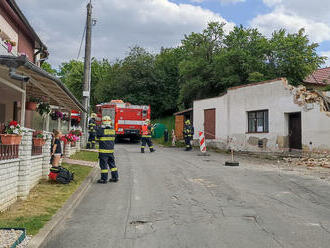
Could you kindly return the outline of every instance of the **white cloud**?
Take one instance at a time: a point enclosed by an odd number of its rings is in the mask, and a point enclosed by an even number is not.
[[[247,0],[218,0],[223,4],[228,4],[233,3],[244,2]]]
[[[265,4],[272,8],[271,12],[267,14],[257,16],[250,21],[250,25],[259,29],[264,33],[269,35],[275,29],[284,28],[291,32],[295,32],[302,28],[304,28],[312,41],[321,42],[330,40],[330,18],[328,13],[330,12],[330,4],[325,4],[326,1],[322,0],[315,0],[311,1],[307,0],[262,0]]]
[[[188,4],[176,4],[166,0],[99,0],[94,2],[93,15],[98,20],[97,24],[93,29],[93,56],[100,58],[109,58],[111,59],[124,57],[130,46],[139,45],[145,47],[154,52],[158,51],[160,47],[169,47],[179,44],[184,34],[188,34],[192,32],[200,32],[211,21],[227,22],[219,15],[209,10]],[[69,1],[65,0],[45,0],[41,1],[37,0],[17,0],[18,4],[26,15],[37,32],[48,47],[50,51],[50,62],[55,65],[70,59],[76,58],[78,51],[86,15],[86,1],[73,0]],[[227,30],[231,29],[234,25],[232,22],[225,26]]]
[[[282,28],[286,29],[290,32],[297,32],[300,28],[305,28],[306,32],[309,36],[311,40],[317,42],[321,42],[326,40],[330,40],[330,26],[325,23],[313,21],[299,16],[294,13],[287,12],[280,8],[268,14],[263,15],[259,15],[252,20],[250,24],[254,27],[257,27],[263,34],[269,35],[275,30]]]
[[[268,6],[273,6],[282,2],[282,0],[263,0],[264,3]]]
[[[328,57],[327,58],[327,59],[325,63],[324,67],[327,66],[329,66],[330,68],[330,51],[324,51],[326,52],[322,52],[321,55],[322,56]]]

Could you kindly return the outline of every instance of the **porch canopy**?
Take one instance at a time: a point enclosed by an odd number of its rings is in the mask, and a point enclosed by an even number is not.
[[[60,79],[48,73],[44,70],[29,61],[26,56],[14,57],[16,56],[0,56],[0,82],[23,93],[25,99],[22,102],[22,109],[26,101],[28,101],[30,97],[46,97],[50,105],[57,106],[66,111],[77,110],[82,112],[86,112],[86,110],[83,106],[68,89],[60,80]],[[13,73],[17,75],[27,76],[24,80],[13,77]],[[0,95],[5,94],[0,85]]]

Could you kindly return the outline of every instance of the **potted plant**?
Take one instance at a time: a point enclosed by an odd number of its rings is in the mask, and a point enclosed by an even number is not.
[[[40,99],[35,97],[30,97],[28,102],[26,102],[26,109],[29,110],[35,111],[37,109],[39,101],[40,101]]]
[[[50,105],[47,101],[46,103],[46,99],[42,98],[39,103],[37,109],[38,113],[43,117],[44,117],[50,113],[51,111]]]
[[[63,115],[64,117],[63,113],[57,110],[55,111],[53,111],[50,115],[50,116],[52,120],[56,120],[60,119],[63,120]]]
[[[22,137],[21,132],[22,134],[22,131],[21,126],[16,122],[18,121],[12,121],[7,125],[5,127],[4,134],[0,134],[1,138],[1,143],[5,145],[19,145],[21,141]]]
[[[45,144],[46,140],[45,138],[44,140],[44,136],[42,132],[40,131],[38,132],[36,132],[33,138],[33,142],[34,146],[43,146]]]
[[[76,137],[81,137],[82,135],[82,134],[81,130],[77,129],[76,130],[72,130],[69,132],[73,135],[78,136]]]

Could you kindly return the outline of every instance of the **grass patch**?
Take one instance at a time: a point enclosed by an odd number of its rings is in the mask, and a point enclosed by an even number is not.
[[[88,175],[93,168],[79,165],[72,165],[63,163],[62,167],[64,167],[75,173],[75,180],[67,185],[59,184],[46,180],[41,180],[39,184],[31,190],[27,200],[21,200],[12,205],[9,210],[2,213],[0,213],[0,227],[15,227],[26,228],[28,235],[35,235],[52,217],[63,205],[69,197],[73,194]]]
[[[164,141],[164,137],[156,139],[153,139],[154,142],[158,144],[160,144],[166,146],[171,146],[172,144],[172,139],[171,132],[172,134],[172,129],[175,129],[175,117],[173,116],[168,116],[166,117],[165,117],[153,120],[152,122],[155,123],[160,123],[165,125],[169,133],[169,141],[167,142]]]
[[[82,151],[78,152],[71,156],[70,158],[76,160],[82,160],[86,161],[97,162],[98,160],[98,154],[97,152],[87,151]]]

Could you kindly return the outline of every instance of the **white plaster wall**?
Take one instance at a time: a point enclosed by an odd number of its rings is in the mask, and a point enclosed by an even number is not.
[[[305,148],[309,146],[309,142],[312,142],[315,149],[326,149],[330,150],[330,118],[324,112],[320,112],[319,107],[316,103],[314,109],[308,111],[294,103],[292,92],[286,87],[287,83],[284,79],[271,82],[230,89],[227,94],[221,97],[194,101],[194,124],[195,130],[202,130],[204,121],[204,109],[216,108],[216,140],[206,142],[221,143],[227,145],[227,141],[228,137],[234,138],[234,147],[238,150],[243,150],[260,151],[259,147],[248,143],[249,137],[254,137],[258,139],[267,139],[267,145],[266,150],[275,150],[278,148],[277,143],[279,137],[283,137],[288,135],[288,113],[301,112],[302,118],[302,143]],[[248,129],[248,124],[247,111],[269,110],[269,133],[247,133]],[[193,138],[198,139],[197,133]]]
[[[0,30],[1,30],[7,35],[8,35],[11,40],[15,41],[17,45],[12,49],[12,53],[17,54],[18,40],[18,34],[8,23],[3,16],[0,15]],[[2,55],[8,55],[4,52],[2,52]],[[2,49],[1,51],[6,51]]]
[[[325,114],[324,112],[320,112],[320,107],[318,104],[314,104],[314,108],[309,111],[302,111],[302,133],[303,131],[302,139],[303,145],[308,146],[311,141],[312,143],[312,149],[319,150],[330,150],[330,117]]]

